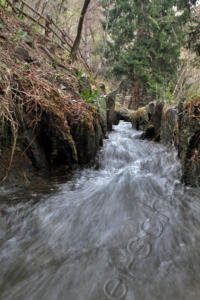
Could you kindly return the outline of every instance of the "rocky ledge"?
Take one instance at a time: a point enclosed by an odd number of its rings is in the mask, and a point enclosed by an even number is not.
[[[132,113],[130,117],[132,122],[133,128],[144,131],[141,138],[145,138],[170,145],[175,146],[178,151],[178,157],[180,158],[182,167],[182,180],[186,185],[195,186],[200,186],[200,97],[195,97],[191,99],[183,99],[180,101],[178,106],[176,105],[169,104],[163,101],[155,103],[151,103],[145,107],[143,107]]]

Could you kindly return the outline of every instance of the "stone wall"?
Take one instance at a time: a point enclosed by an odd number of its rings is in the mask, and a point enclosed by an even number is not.
[[[196,186],[200,186],[200,98],[197,97],[190,100],[181,100],[178,106],[169,104],[162,101],[156,103],[152,102],[145,107],[141,108],[132,114],[132,125],[137,130],[143,130],[142,138],[150,139],[155,141],[159,141],[164,144],[175,146],[178,151],[178,157],[180,158],[182,167],[182,180],[187,185]]]

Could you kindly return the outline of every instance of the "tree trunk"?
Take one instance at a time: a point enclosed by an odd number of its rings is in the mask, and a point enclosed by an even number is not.
[[[140,79],[136,79],[134,82],[133,93],[131,98],[129,104],[128,108],[131,109],[131,108],[135,110],[139,108],[140,104]]]
[[[110,17],[110,8],[111,0],[108,0],[108,8],[106,18],[106,24],[104,36],[103,47],[103,49],[100,59],[97,70],[95,77],[95,79],[96,79],[102,67],[103,61],[105,54],[107,42],[108,36],[108,28]]]
[[[90,68],[90,17],[87,11],[85,18],[85,58],[88,65]]]
[[[92,0],[85,0],[84,3],[81,13],[81,15],[79,21],[77,32],[76,38],[72,47],[71,54],[71,58],[73,63],[75,61],[77,57],[77,53],[80,43],[82,31],[84,19],[86,13],[90,2]]]

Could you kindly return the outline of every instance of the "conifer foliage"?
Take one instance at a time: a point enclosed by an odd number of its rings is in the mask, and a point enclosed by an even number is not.
[[[111,74],[122,80],[133,96],[132,99],[135,107],[139,106],[143,101],[147,102],[153,99],[161,97],[165,91],[173,91],[174,85],[176,81],[176,72],[179,66],[179,61],[180,51],[185,41],[185,24],[190,16],[191,5],[195,4],[195,0],[193,2],[185,0],[125,0],[112,1],[110,8],[109,39],[106,56],[108,64],[112,65]]]

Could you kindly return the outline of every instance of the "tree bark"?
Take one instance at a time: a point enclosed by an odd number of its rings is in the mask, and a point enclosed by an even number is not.
[[[140,79],[136,79],[134,83],[134,100],[135,104],[134,102],[134,107],[132,108],[137,109],[138,109],[140,105]]]
[[[85,58],[88,65],[89,67],[90,65],[90,18],[88,13],[87,11],[85,18]]]
[[[107,42],[108,36],[108,28],[110,17],[110,10],[111,0],[108,0],[108,8],[106,18],[106,24],[103,43],[103,48],[102,55],[101,55],[97,70],[95,77],[95,79],[96,79],[102,67],[103,61],[105,54]]]
[[[79,21],[77,32],[76,38],[72,47],[71,54],[71,58],[73,63],[75,61],[77,57],[77,53],[80,43],[82,31],[84,19],[86,13],[90,2],[92,0],[85,0],[84,3],[81,13],[81,15]]]

